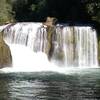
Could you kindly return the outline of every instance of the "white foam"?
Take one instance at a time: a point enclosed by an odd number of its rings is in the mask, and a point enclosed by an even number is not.
[[[86,68],[90,68],[86,66],[87,67],[77,67],[79,68],[75,67],[70,67],[62,66],[60,67],[53,63],[48,61],[47,55],[45,53],[41,52],[34,53],[31,49],[22,45],[14,44],[9,44],[11,51],[13,59],[13,65],[12,67],[8,67],[0,69],[2,71],[7,73],[12,72],[37,72],[46,71],[50,71],[62,73],[69,74],[69,73],[73,73],[77,71],[77,72],[81,69]],[[94,69],[94,66],[93,67]]]
[[[27,72],[42,71],[55,71],[59,70],[59,66],[58,68],[55,64],[49,62],[47,57],[46,54],[45,54],[41,52],[35,53],[30,49],[29,48],[22,45],[15,44],[11,44],[9,45],[10,47],[13,59],[13,66],[11,67],[9,67],[1,69],[1,71],[8,72]]]

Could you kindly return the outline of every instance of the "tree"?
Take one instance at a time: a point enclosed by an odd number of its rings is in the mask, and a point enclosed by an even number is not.
[[[87,12],[91,17],[91,19],[95,21],[100,22],[100,0],[82,0],[81,2],[83,3],[85,7]]]
[[[1,0],[0,7],[0,20],[4,22],[13,18],[13,17],[18,21],[44,21],[44,20],[47,16],[56,17],[58,18],[58,21],[62,22],[66,22],[70,21],[74,22],[75,21],[81,21],[81,22],[90,20],[91,22],[92,20],[95,21],[100,22],[100,0]]]
[[[17,19],[19,21],[34,21],[32,20],[37,21],[41,21],[41,19],[43,19],[45,15],[46,18],[47,14],[47,11],[48,13],[46,6],[47,8],[46,4],[46,0],[14,0],[13,3],[13,9],[15,12],[15,16],[16,14],[15,19]]]
[[[2,24],[12,20],[13,18],[12,14],[13,15],[12,7],[10,3],[11,2],[7,2],[10,0],[6,1],[8,0],[0,0],[0,24]]]

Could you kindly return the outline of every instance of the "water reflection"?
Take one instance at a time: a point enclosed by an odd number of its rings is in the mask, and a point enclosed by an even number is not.
[[[82,74],[64,75],[54,73],[52,74],[47,73],[43,74],[44,73],[37,73],[37,75],[33,73],[28,74],[24,73],[20,74],[1,74],[0,77],[0,100],[100,100],[100,72],[96,72],[94,73]]]

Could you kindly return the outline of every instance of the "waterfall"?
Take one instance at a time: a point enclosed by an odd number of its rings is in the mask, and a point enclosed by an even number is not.
[[[72,67],[77,66],[81,67],[92,66],[98,66],[97,53],[98,49],[97,51],[97,41],[96,30],[89,26],[70,26],[62,25],[58,25],[56,30],[57,40],[58,48],[53,52],[57,52],[59,49],[59,52],[55,54],[58,54],[58,56],[61,52],[62,51],[64,56],[64,60],[65,66],[69,67],[72,66]]]
[[[52,40],[53,46],[54,48],[51,59],[53,59],[50,61],[56,60],[54,61],[61,62],[62,62],[64,66],[68,67],[72,67],[76,66],[81,67],[86,67],[86,66],[90,67],[94,66],[98,66],[97,51],[97,41],[96,30],[89,26],[71,26],[63,25],[58,24],[56,27],[56,33],[54,34],[55,38],[55,40]],[[46,26],[41,23],[17,23],[14,25],[10,25],[10,27],[8,27],[9,25],[5,28],[4,33],[4,38],[6,42],[6,43],[11,44],[20,44],[28,47],[34,52],[42,52],[46,53],[46,51],[48,47],[48,42],[47,35]]]
[[[75,65],[73,66],[96,66],[98,65],[97,56],[97,44],[96,31],[90,27],[78,27],[74,26],[76,27],[64,27],[63,30],[63,40],[64,40],[63,42],[64,46],[63,46],[65,57],[65,61],[67,65],[71,66]]]

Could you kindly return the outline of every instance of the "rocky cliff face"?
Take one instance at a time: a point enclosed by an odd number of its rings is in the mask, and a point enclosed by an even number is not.
[[[10,49],[8,45],[7,45],[3,39],[3,33],[1,31],[0,36],[0,68],[11,66],[12,62],[12,58]]]
[[[51,58],[53,54],[54,48],[54,44],[56,33],[56,27],[55,26],[57,19],[53,17],[47,17],[47,19],[45,23],[43,24],[47,26],[46,28],[47,34],[47,43],[46,54],[47,54],[49,59],[51,59]]]

